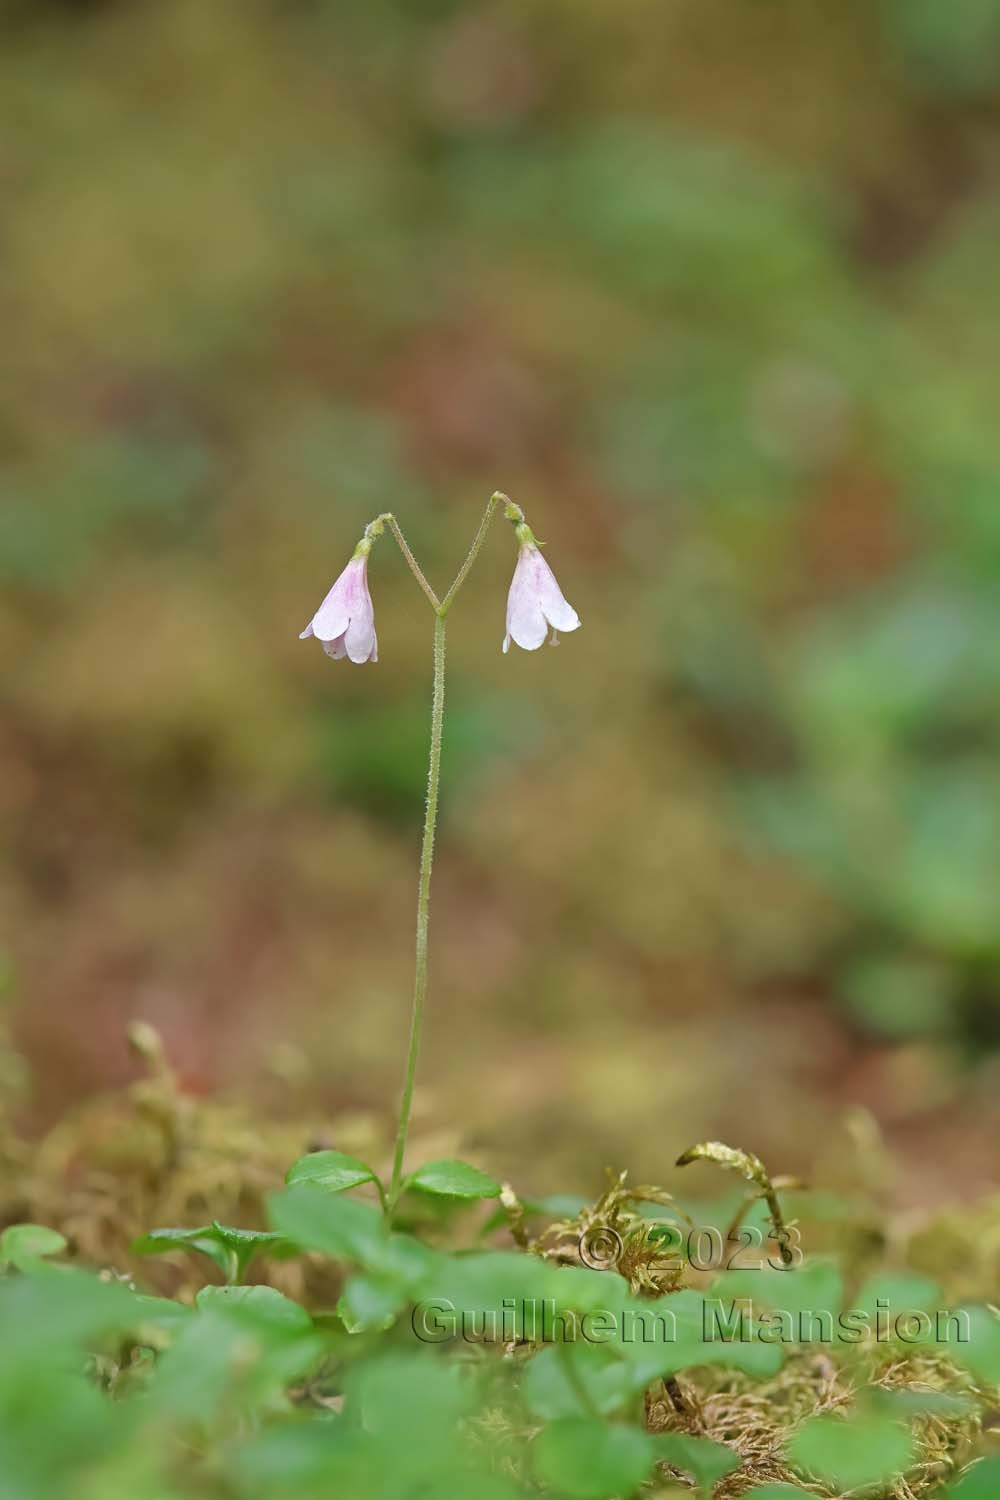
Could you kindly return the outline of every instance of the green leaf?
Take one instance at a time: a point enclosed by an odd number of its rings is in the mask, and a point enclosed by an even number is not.
[[[172,1228],[163,1227],[154,1229],[135,1239],[130,1247],[133,1253],[142,1254],[157,1254],[173,1249],[189,1249],[195,1238],[210,1231],[210,1226],[206,1226],[202,1229]]]
[[[352,1261],[363,1265],[379,1264],[389,1241],[384,1218],[373,1206],[357,1200],[331,1194],[313,1184],[301,1184],[268,1197],[269,1217],[277,1232],[303,1249],[320,1251],[336,1259]]]
[[[937,1282],[919,1273],[904,1270],[878,1272],[867,1279],[859,1290],[852,1304],[853,1308],[865,1311],[875,1326],[878,1300],[888,1304],[888,1316],[890,1327],[894,1326],[896,1317],[914,1311],[932,1312],[941,1305],[942,1292]]]
[[[134,1296],[135,1326],[142,1334],[150,1335],[155,1331],[169,1335],[174,1333],[194,1315],[193,1308],[167,1298],[138,1294]]]
[[[738,1342],[705,1343],[697,1356],[689,1356],[675,1364],[674,1370],[697,1364],[715,1364],[729,1368],[740,1370],[757,1379],[765,1378],[775,1375],[784,1363],[785,1353],[781,1345],[754,1340],[746,1343]]]
[[[224,1225],[217,1221],[213,1221],[208,1232],[220,1243],[238,1252],[243,1252],[251,1248],[255,1250],[269,1248],[278,1243],[280,1237],[271,1231],[253,1230]]]
[[[124,1331],[139,1322],[139,1299],[121,1283],[101,1281],[97,1276],[72,1266],[50,1266],[41,1260],[33,1275],[0,1280],[0,1326],[3,1330],[4,1365],[18,1372],[28,1363],[49,1358],[53,1350],[72,1348],[112,1330]]]
[[[300,1185],[274,1197],[269,1205],[273,1220],[283,1225],[289,1238],[305,1249],[318,1249],[339,1259],[351,1261],[365,1267],[365,1275],[351,1277],[344,1287],[336,1310],[350,1333],[389,1327],[402,1308],[415,1297],[444,1258],[408,1235],[388,1233],[384,1218],[369,1205],[330,1194],[314,1186]]]
[[[725,1273],[714,1282],[711,1291],[713,1298],[720,1297],[727,1305],[734,1299],[751,1298],[754,1303],[793,1315],[796,1332],[809,1332],[808,1322],[799,1315],[829,1313],[835,1320],[843,1304],[843,1283],[840,1271],[832,1262],[814,1260],[797,1269],[738,1269]]]
[[[209,1225],[191,1229],[177,1228],[156,1228],[132,1243],[132,1251],[139,1254],[158,1254],[177,1249],[189,1250],[203,1254],[213,1261],[228,1281],[233,1282],[241,1279],[254,1256],[260,1251],[281,1248],[281,1236],[268,1231],[247,1230],[221,1224],[215,1221]]]
[[[82,1475],[91,1476],[125,1433],[121,1412],[64,1360],[22,1366],[3,1391],[3,1488],[8,1496],[47,1500],[78,1493]],[[5,1337],[4,1354],[9,1353]]]
[[[386,1447],[402,1443],[402,1463],[416,1470],[421,1455],[408,1453],[406,1447],[424,1445],[432,1432],[454,1449],[456,1428],[474,1407],[477,1391],[474,1379],[458,1362],[437,1360],[423,1355],[389,1355],[358,1362],[344,1373],[344,1390],[349,1404],[353,1406],[364,1429]]]
[[[657,1457],[675,1468],[691,1475],[698,1483],[703,1494],[710,1497],[716,1482],[740,1466],[742,1459],[731,1448],[708,1439],[676,1433],[663,1433],[655,1437]]]
[[[894,1421],[877,1417],[846,1420],[835,1416],[819,1416],[806,1421],[793,1437],[788,1447],[789,1455],[797,1467],[818,1478],[848,1490],[900,1477],[913,1462],[915,1456],[913,1439],[906,1429]]]
[[[542,1482],[577,1500],[608,1500],[612,1497],[629,1494],[647,1477],[655,1457],[654,1438],[636,1428],[604,1424],[593,1419],[567,1418],[555,1422],[542,1431],[533,1445],[533,1458],[536,1475]]]
[[[157,1364],[154,1390],[158,1417],[173,1416],[201,1425],[210,1424],[224,1405],[231,1407],[237,1400],[249,1414],[254,1407],[283,1401],[287,1386],[315,1365],[325,1349],[323,1340],[311,1332],[307,1315],[269,1288],[214,1288],[200,1297],[195,1313],[181,1328]]]
[[[337,1311],[349,1333],[357,1333],[375,1329],[385,1329],[391,1326],[400,1310],[409,1300],[409,1293],[394,1277],[359,1275],[350,1278],[346,1283],[337,1305]]]
[[[174,1250],[194,1251],[206,1255],[226,1277],[235,1273],[236,1265],[232,1252],[220,1243],[209,1225],[199,1229],[167,1228],[157,1228],[136,1239],[130,1247],[133,1253],[144,1255],[158,1255]]]
[[[945,1491],[946,1500],[995,1500],[1000,1493],[1000,1458],[987,1458],[975,1463],[961,1474]]]
[[[578,1342],[560,1348],[550,1347],[541,1349],[528,1363],[521,1389],[524,1400],[532,1414],[549,1421],[566,1417],[585,1417],[596,1412],[605,1415],[618,1411],[647,1381],[640,1384],[632,1379],[632,1369],[610,1350]]]
[[[275,1289],[267,1286],[207,1286],[199,1291],[195,1300],[197,1308],[234,1312],[251,1322],[264,1325],[270,1329],[298,1333],[309,1332],[313,1326],[310,1314],[302,1307]]]
[[[313,1152],[301,1157],[286,1173],[285,1182],[290,1186],[303,1183],[310,1183],[334,1192],[341,1192],[368,1182],[378,1182],[377,1175],[371,1167],[357,1159],[339,1151],[330,1149]]]
[[[756,1342],[731,1342],[705,1337],[705,1303],[700,1294],[689,1290],[658,1300],[637,1299],[619,1291],[624,1285],[620,1278],[568,1269],[557,1272],[554,1284],[544,1290],[541,1304],[550,1308],[548,1341],[556,1337],[570,1338],[579,1326],[578,1340],[559,1348],[543,1348],[529,1363],[522,1388],[526,1401],[536,1415],[551,1418],[618,1411],[654,1381],[690,1367],[719,1364],[742,1369],[754,1375],[773,1375],[780,1367],[784,1356],[780,1347]],[[536,1337],[539,1326],[545,1342],[545,1316],[534,1322],[526,1309],[523,1336]],[[584,1281],[577,1290],[571,1278],[587,1275],[604,1284],[604,1299],[595,1303],[593,1281]]]
[[[437,1257],[420,1289],[420,1301],[430,1310],[428,1342],[435,1342],[440,1321],[433,1312],[436,1307],[453,1319],[458,1332],[470,1324],[491,1341],[506,1341],[513,1338],[538,1339],[541,1335],[545,1308],[565,1305],[559,1295],[563,1291],[568,1301],[577,1287],[572,1268],[562,1270],[534,1256],[512,1251],[487,1251]],[[413,1330],[423,1342],[422,1320]]]
[[[63,1235],[48,1227],[31,1223],[11,1225],[0,1234],[0,1263],[8,1263],[20,1271],[48,1256],[59,1254],[67,1248],[67,1242]]]
[[[251,1261],[258,1253],[267,1252],[276,1253],[288,1248],[280,1236],[270,1231],[244,1229],[225,1225],[213,1220],[209,1233],[211,1238],[230,1255],[229,1281],[242,1281]]]
[[[940,1347],[946,1344],[949,1355],[966,1368],[980,1381],[993,1385],[1000,1384],[1000,1318],[989,1309],[980,1305],[959,1309],[953,1317],[968,1320],[968,1340],[962,1331],[956,1336],[940,1341]]]
[[[442,1196],[466,1199],[485,1199],[498,1197],[501,1191],[501,1184],[477,1167],[459,1160],[442,1159],[425,1164],[416,1170],[405,1182],[404,1189],[416,1188],[422,1191]]]
[[[647,1380],[676,1373],[684,1368],[709,1364],[718,1364],[743,1370],[754,1376],[774,1375],[780,1368],[785,1354],[778,1344],[761,1342],[753,1338],[730,1340],[718,1326],[715,1307],[699,1293],[689,1289],[655,1301],[630,1297],[622,1313],[622,1340],[617,1346],[622,1356],[635,1367],[635,1378]],[[658,1332],[650,1339],[645,1326],[650,1318],[666,1320],[668,1332],[665,1340]],[[631,1330],[627,1327],[629,1314],[632,1318]]]
[[[976,1404],[972,1397],[956,1393],[936,1390],[928,1391],[911,1388],[901,1388],[890,1390],[879,1389],[870,1393],[869,1406],[901,1419],[924,1416],[938,1416],[944,1418],[963,1418],[976,1410]]]

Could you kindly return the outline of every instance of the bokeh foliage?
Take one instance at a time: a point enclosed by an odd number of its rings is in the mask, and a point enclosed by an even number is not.
[[[402,1054],[415,826],[420,810],[430,623],[387,543],[372,568],[383,662],[365,674],[331,665],[294,639],[373,511],[395,509],[435,580],[454,569],[494,484],[514,492],[542,537],[585,627],[554,656],[499,658],[509,539],[494,538],[455,616],[426,1107],[506,1158],[531,1148],[542,1189],[563,1169],[590,1184],[594,1157],[656,1170],[663,1136],[747,1133],[810,1160],[845,1099],[871,1106],[898,1140],[907,1197],[934,1196],[933,1140],[949,1181],[978,1182],[996,1104],[1000,892],[996,363],[1000,7],[994,1],[644,0],[419,5],[398,0],[178,0],[8,4],[0,69],[5,217],[0,364],[0,613],[4,716],[0,858],[14,1025],[35,1066],[37,1118],[127,1072],[122,1021],[143,1014],[161,1026],[190,1088],[277,1073],[326,1108],[384,1111]]]

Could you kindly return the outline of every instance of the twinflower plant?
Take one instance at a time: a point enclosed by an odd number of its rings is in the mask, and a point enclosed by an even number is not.
[[[368,583],[368,561],[375,542],[389,529],[434,613],[433,678],[427,796],[418,881],[414,984],[410,1036],[391,1179],[384,1207],[390,1219],[404,1185],[403,1173],[415,1077],[420,1050],[428,980],[429,907],[438,806],[445,698],[446,624],[448,613],[478,556],[497,508],[503,506],[505,518],[513,525],[519,553],[508,597],[503,653],[508,653],[511,641],[526,650],[539,649],[551,629],[553,640],[580,627],[579,614],[566,600],[521,509],[505,495],[496,491],[490,498],[473,543],[450,588],[440,599],[420,568],[393,514],[384,512],[368,523],[352,557],[299,637],[318,639],[327,655],[359,664],[378,661],[373,605]]]

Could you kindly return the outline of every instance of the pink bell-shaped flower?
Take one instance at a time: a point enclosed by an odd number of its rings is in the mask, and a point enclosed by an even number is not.
[[[581,623],[576,611],[566,600],[551,569],[543,556],[528,527],[522,524],[517,527],[520,551],[509,592],[503,650],[507,654],[512,640],[525,650],[536,650],[544,643],[549,627],[554,631],[570,632],[577,629]]]
[[[356,664],[377,661],[377,638],[374,623],[374,611],[367,580],[367,566],[370,543],[362,542],[354,556],[334,583],[310,622],[300,635],[300,640],[315,636],[321,643],[326,654],[335,659],[347,657]]]

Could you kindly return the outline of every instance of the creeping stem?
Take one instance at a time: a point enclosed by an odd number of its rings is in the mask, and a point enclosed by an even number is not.
[[[391,1217],[400,1193],[416,1069],[420,1050],[428,976],[429,904],[439,792],[445,684],[446,625],[444,616],[439,607],[435,618],[433,660],[433,686],[428,784],[418,887],[415,975],[409,1046],[387,1211]]]

